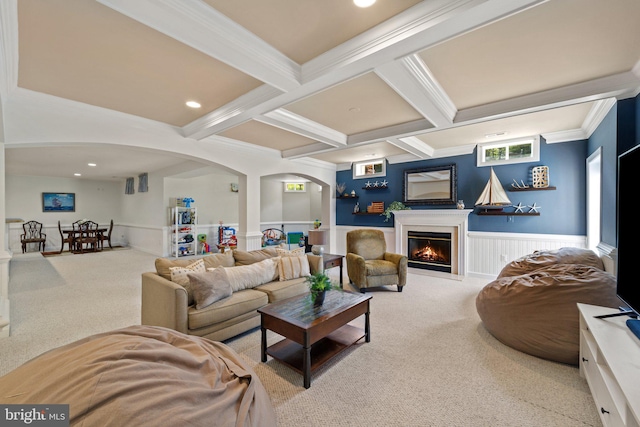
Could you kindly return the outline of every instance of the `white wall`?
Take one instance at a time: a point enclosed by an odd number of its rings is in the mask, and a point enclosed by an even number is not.
[[[35,220],[47,225],[57,225],[58,219],[63,224],[70,224],[76,220],[86,218],[102,224],[107,223],[112,219],[119,220],[121,211],[120,195],[124,193],[124,183],[108,181],[97,181],[68,178],[61,178],[7,175],[5,200],[6,204],[6,217],[21,218],[26,221]],[[75,193],[76,203],[76,212],[43,212],[42,205],[42,192],[52,192]]]
[[[198,223],[204,225],[219,224],[220,220],[224,223],[237,223],[239,219],[238,201],[239,193],[231,191],[231,183],[238,183],[238,177],[224,173],[212,173],[203,176],[188,178],[177,178],[169,177],[165,178],[164,194],[169,200],[169,204],[175,197],[190,197],[195,200],[192,205],[198,208]]]
[[[5,192],[6,216],[12,218],[20,218],[25,221],[34,220],[41,222],[47,235],[46,251],[58,250],[60,246],[60,237],[57,228],[58,219],[63,226],[69,227],[76,220],[85,218],[90,219],[102,225],[109,224],[111,219],[118,223],[121,219],[121,198],[124,192],[124,182],[83,180],[71,178],[61,178],[7,175]],[[42,192],[54,192],[75,193],[76,203],[76,212],[43,212],[42,205]],[[13,253],[21,253],[21,246],[19,236],[23,231],[20,223],[10,224],[9,241],[9,247]]]

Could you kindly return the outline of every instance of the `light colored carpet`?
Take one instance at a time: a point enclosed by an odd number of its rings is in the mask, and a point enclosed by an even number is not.
[[[577,368],[532,357],[502,345],[485,331],[475,310],[475,297],[486,281],[470,278],[460,282],[411,273],[403,293],[396,292],[395,287],[371,292],[371,343],[359,343],[314,374],[310,389],[303,388],[302,376],[270,358],[267,363],[260,363],[260,331],[255,330],[227,341],[256,371],[269,393],[281,426],[562,426],[601,426],[586,380],[580,378]],[[65,257],[17,256],[11,262],[10,298],[12,305],[12,336],[0,339],[0,376],[42,352],[92,334],[139,323],[140,301],[140,273],[154,270],[155,257],[135,250],[127,250]],[[269,333],[269,344],[280,339],[276,334]],[[335,277],[337,268],[330,271]]]

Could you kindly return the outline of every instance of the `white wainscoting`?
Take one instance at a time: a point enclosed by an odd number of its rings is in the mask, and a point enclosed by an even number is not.
[[[495,278],[507,263],[537,250],[550,249],[557,249],[563,247],[587,248],[586,236],[512,233],[476,232],[469,232],[468,271],[469,275],[478,277]]]

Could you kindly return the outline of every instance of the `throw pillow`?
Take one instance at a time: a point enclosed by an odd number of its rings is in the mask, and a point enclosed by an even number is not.
[[[184,267],[170,267],[171,281],[178,284],[182,286],[187,290],[188,296],[188,303],[191,305],[193,302],[193,293],[190,286],[190,282],[188,276],[189,273],[199,272],[201,273],[206,271],[204,263],[202,259],[198,259],[198,260]]]
[[[193,292],[196,309],[201,309],[232,295],[232,289],[225,271],[224,267],[219,267],[212,270],[199,273],[188,273],[191,288]]]
[[[236,292],[245,289],[250,289],[266,283],[272,282],[277,273],[277,264],[280,257],[268,259],[247,265],[228,267],[223,267],[226,273],[233,292]],[[211,272],[214,269],[206,269]]]
[[[205,264],[205,268],[214,268],[222,266],[227,267],[231,267],[235,265],[235,260],[233,256],[233,251],[226,251],[223,253],[217,253],[206,256],[202,258]]]
[[[233,256],[235,260],[235,265],[247,265],[275,257],[277,254],[274,247],[267,247],[262,249],[249,251],[233,250]]]
[[[300,256],[305,254],[305,249],[304,247],[300,247],[292,250],[288,250],[283,248],[277,248],[275,249],[278,256],[283,256],[281,257],[290,256]]]
[[[301,256],[286,256],[280,257],[278,264],[279,275],[280,281],[289,280],[309,276],[310,274],[310,269],[308,260],[305,254]]]

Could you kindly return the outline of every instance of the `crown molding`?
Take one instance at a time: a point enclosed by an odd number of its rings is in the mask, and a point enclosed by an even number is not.
[[[422,60],[416,54],[386,64],[375,69],[375,73],[408,102],[416,110],[437,127],[443,127],[451,124],[457,111],[453,103]]]
[[[261,117],[256,117],[256,120],[318,141],[328,144],[334,147],[345,146],[347,142],[347,137],[345,134],[284,109],[280,109],[267,113]]]
[[[585,140],[589,138],[597,128],[616,102],[615,98],[607,98],[595,102],[582,124],[581,128],[548,133],[542,134],[547,143],[557,143],[581,140]]]
[[[202,52],[227,64],[251,76],[285,92],[300,86],[301,69],[299,65],[270,45],[202,1],[162,0],[96,0],[100,3]]]
[[[613,98],[608,98],[596,102],[591,109],[584,121],[581,127],[585,132],[587,138],[591,137],[593,133],[604,119],[611,109],[616,104],[616,100]]]
[[[454,122],[467,124],[507,117],[586,102],[627,95],[640,87],[640,78],[630,71],[588,81],[536,93],[461,110],[457,114]]]
[[[18,49],[18,33],[17,0],[5,0],[0,2],[0,94],[4,97],[17,87],[18,75],[19,54]]]
[[[546,143],[550,144],[557,143],[575,141],[589,139],[584,129],[579,128],[577,129],[572,129],[554,132],[540,134],[545,139]]]

